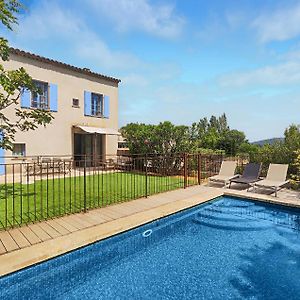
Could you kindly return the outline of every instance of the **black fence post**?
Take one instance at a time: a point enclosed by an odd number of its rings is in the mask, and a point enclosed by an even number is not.
[[[188,154],[184,153],[184,189],[187,188],[187,155]]]
[[[219,169],[217,171],[219,172],[223,161],[225,158],[224,154],[222,152],[220,156]]]
[[[148,196],[148,165],[147,154],[146,154],[144,159],[145,163],[145,198],[149,197]]]
[[[198,185],[202,184],[201,183],[201,155],[199,152],[197,156],[198,166]]]
[[[84,156],[84,212],[88,211],[87,210],[87,193],[86,178],[86,156]]]

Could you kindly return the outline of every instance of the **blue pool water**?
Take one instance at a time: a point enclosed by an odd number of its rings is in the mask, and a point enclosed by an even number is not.
[[[208,203],[151,223],[138,228],[13,274],[0,278],[0,299],[300,299],[300,210],[290,209],[227,197],[222,197]]]

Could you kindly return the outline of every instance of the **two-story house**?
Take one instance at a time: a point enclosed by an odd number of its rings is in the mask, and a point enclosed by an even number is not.
[[[27,110],[40,108],[51,111],[54,118],[52,122],[45,127],[41,126],[34,131],[18,132],[15,137],[15,142],[13,146],[13,151],[1,151],[0,156],[26,157],[47,155],[55,156],[71,155],[78,159],[83,156],[94,157],[109,155],[116,155],[118,142],[118,86],[121,80],[93,72],[88,69],[75,67],[61,62],[16,49],[11,49],[10,60],[4,63],[5,69],[16,69],[20,67],[24,67],[43,94],[33,94],[25,90],[20,99],[20,108]],[[14,107],[10,106],[5,113],[13,119],[14,113]]]

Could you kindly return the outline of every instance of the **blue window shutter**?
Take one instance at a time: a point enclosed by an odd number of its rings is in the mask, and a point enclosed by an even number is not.
[[[54,84],[50,83],[50,110],[56,112],[58,111],[58,88],[56,84]]]
[[[26,89],[22,89],[24,90],[21,93],[21,107],[24,108],[30,108],[31,106],[31,94],[30,90]]]
[[[4,175],[5,173],[5,167],[4,162],[5,164],[4,153],[4,149],[2,148],[0,148],[0,175]],[[3,139],[3,135],[1,129],[0,131],[0,141],[4,140]]]
[[[110,114],[110,97],[105,95],[104,98],[104,116],[105,118],[109,118]]]
[[[91,114],[91,100],[92,102],[91,96],[91,92],[87,91],[84,91],[84,114],[88,116],[92,115]]]

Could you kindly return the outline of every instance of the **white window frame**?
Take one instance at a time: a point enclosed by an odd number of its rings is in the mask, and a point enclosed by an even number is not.
[[[49,110],[50,108],[49,86],[50,85],[46,82],[45,82],[37,80],[33,80],[34,84],[42,91],[42,94],[34,93],[31,94],[31,100],[30,107],[33,108],[38,109]],[[44,86],[43,87],[41,90],[40,86]]]
[[[99,94],[91,92],[91,115],[97,117],[103,117],[104,115],[104,96],[103,94]],[[94,100],[96,97],[96,103],[93,102],[95,102]]]

